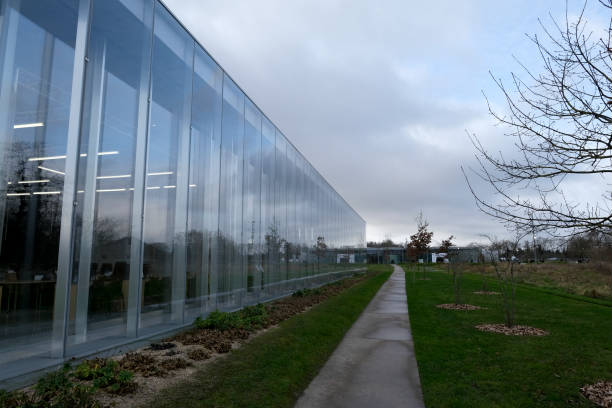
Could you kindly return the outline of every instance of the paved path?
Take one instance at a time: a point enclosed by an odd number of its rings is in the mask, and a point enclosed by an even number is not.
[[[311,383],[296,404],[296,408],[324,408],[344,407],[359,408],[364,407],[387,408],[399,407],[408,408],[424,408],[423,400],[409,322],[405,286],[405,274],[401,268],[394,264],[394,271],[390,278],[382,287],[349,331],[317,376]]]

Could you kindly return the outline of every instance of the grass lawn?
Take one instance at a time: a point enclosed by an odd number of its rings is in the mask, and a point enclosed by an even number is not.
[[[210,363],[207,367],[193,376],[192,380],[162,391],[153,404],[147,404],[148,408],[163,407],[291,407],[318,372],[351,326],[381,286],[390,276],[391,270],[390,266],[373,266],[369,270],[381,272],[303,313],[288,319],[275,328],[253,339],[227,356]]]
[[[516,270],[518,281],[524,283],[542,287],[553,288],[569,293],[612,301],[612,262],[603,262],[595,261],[581,264],[573,263],[549,262],[537,264],[518,264]],[[483,267],[482,263],[465,265],[467,272],[482,273]],[[492,266],[484,266],[485,272],[493,277],[495,273]]]
[[[453,302],[452,276],[444,272],[435,271],[426,273],[429,280],[412,280],[412,272],[407,273],[406,282],[411,326],[426,406],[430,408],[449,407],[594,407],[591,403],[580,394],[579,387],[603,379],[612,380],[612,304],[594,304],[587,298],[562,296],[533,287],[519,286],[516,293],[516,323],[540,328],[548,331],[550,335],[543,337],[518,337],[477,331],[473,326],[483,323],[503,323],[502,296],[487,296],[471,294],[481,289],[482,277],[465,273],[462,282],[463,302],[489,308],[475,311],[455,311],[438,309],[434,305]],[[489,290],[499,290],[494,280],[490,280]]]

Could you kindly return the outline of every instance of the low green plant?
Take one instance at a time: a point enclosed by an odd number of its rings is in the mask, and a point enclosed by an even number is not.
[[[236,313],[219,312],[219,310],[215,310],[208,315],[205,319],[197,318],[194,324],[199,328],[210,329],[226,330],[241,327],[242,323],[240,320],[240,316]]]
[[[298,290],[291,295],[294,297],[305,297],[315,295],[321,295],[323,292],[321,288],[316,288],[312,289],[307,288]],[[329,285],[336,285],[339,283],[337,282],[333,282]]]
[[[265,305],[261,304],[257,304],[252,306],[248,306],[239,311],[243,325],[243,328],[248,328],[246,329],[253,330],[258,329],[265,326],[268,316],[267,311]]]
[[[264,304],[256,304],[258,305],[248,306],[238,311],[229,313],[216,310],[212,312],[204,319],[198,317],[193,324],[198,328],[205,329],[213,329],[222,330],[237,329],[254,330],[264,326],[267,319],[267,312]]]
[[[97,358],[84,361],[76,367],[73,374],[75,378],[82,380],[92,380],[94,389],[103,389],[111,393],[118,394],[126,394],[131,392],[135,389],[136,385],[133,379],[134,375],[131,371],[122,369],[117,361]]]
[[[48,374],[41,378],[34,387],[32,392],[28,393],[20,391],[13,391],[9,392],[0,390],[0,407],[5,408],[98,408],[102,408],[102,406],[94,397],[95,387],[77,383],[72,380],[71,369],[70,365],[66,365],[61,369]]]

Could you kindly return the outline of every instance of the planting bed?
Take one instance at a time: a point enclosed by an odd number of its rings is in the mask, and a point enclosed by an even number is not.
[[[40,380],[39,384],[54,376],[52,382],[62,384],[53,389],[55,402],[49,400],[49,395],[37,391],[39,385],[20,391],[10,392],[0,391],[0,406],[9,408],[27,406],[35,408],[48,408],[69,406],[91,408],[115,406],[128,407],[141,404],[164,388],[187,379],[205,364],[238,347],[250,338],[261,333],[283,321],[320,303],[367,278],[369,274],[364,274],[331,283],[320,288],[299,290],[291,296],[268,303],[246,307],[233,313],[213,312],[205,319],[197,319],[193,328],[141,349],[107,359],[99,358],[84,361],[74,369],[67,367]]]
[[[600,381],[600,382],[582,387],[581,390],[584,396],[599,406],[607,408],[612,408],[612,381]]]

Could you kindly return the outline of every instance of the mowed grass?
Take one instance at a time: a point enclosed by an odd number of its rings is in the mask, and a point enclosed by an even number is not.
[[[204,369],[193,376],[192,380],[164,390],[155,399],[155,403],[147,404],[148,408],[161,407],[291,407],[318,372],[351,326],[391,273],[391,266],[372,266],[368,270],[379,273],[303,313],[295,316],[281,323],[279,327],[257,336],[229,355],[212,362]]]
[[[430,408],[447,407],[589,407],[595,406],[581,395],[579,387],[605,379],[612,381],[612,304],[593,304],[589,298],[560,296],[534,287],[516,287],[516,324],[528,325],[547,330],[550,334],[544,337],[518,337],[477,331],[473,326],[483,323],[503,323],[502,296],[488,296],[471,294],[482,287],[482,278],[476,275],[465,274],[462,281],[463,302],[485,307],[489,309],[468,312],[437,309],[436,304],[453,302],[452,275],[440,271],[427,273],[428,280],[412,281],[412,272],[407,273],[406,282],[412,332],[426,406]],[[492,278],[489,282],[489,290],[500,290]]]

